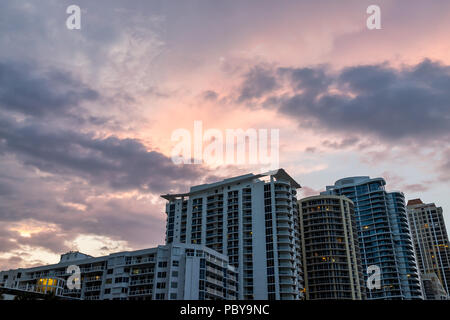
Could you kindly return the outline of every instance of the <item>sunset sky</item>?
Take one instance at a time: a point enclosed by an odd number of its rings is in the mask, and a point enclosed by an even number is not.
[[[41,1],[1,0],[0,5],[0,270],[58,262],[61,253],[74,249],[92,255],[103,255],[123,250],[146,248],[164,243],[165,221],[163,193],[188,191],[189,186],[261,170],[257,165],[176,165],[171,161],[172,131],[182,128],[192,131],[195,120],[201,120],[205,129],[280,129],[280,165],[302,185],[299,197],[317,194],[340,178],[361,175],[386,178],[388,190],[403,190],[407,199],[417,198],[443,206],[447,227],[450,220],[450,0],[345,1],[201,0],[70,1],[50,0]],[[368,30],[366,8],[372,4],[380,5],[382,30]],[[71,3],[81,7],[81,30],[68,30],[66,9]]]

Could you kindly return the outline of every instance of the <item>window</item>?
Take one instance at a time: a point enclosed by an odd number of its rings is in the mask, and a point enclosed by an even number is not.
[[[171,282],[171,288],[178,288],[178,283],[176,282]]]
[[[124,277],[117,277],[119,278],[115,278],[115,283],[127,283],[129,279],[130,278]]]
[[[173,260],[172,262],[172,266],[177,267],[179,266],[179,261],[177,260]]]
[[[158,293],[158,295],[157,293],[155,297],[156,299],[157,300],[164,300],[165,298],[165,294],[163,293]]]
[[[160,278],[165,278],[166,276],[166,272],[158,272],[157,277]]]
[[[165,261],[161,262],[158,263],[158,267],[162,268],[167,267],[167,262]]]
[[[164,289],[166,287],[166,283],[164,282],[158,282],[157,285],[157,289]]]
[[[177,298],[177,294],[175,293],[171,293],[170,296],[171,301],[172,300],[176,300]]]
[[[108,288],[104,290],[104,294],[110,294],[111,293],[111,289],[109,288]]]

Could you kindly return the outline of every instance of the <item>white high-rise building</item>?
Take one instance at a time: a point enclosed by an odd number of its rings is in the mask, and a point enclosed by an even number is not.
[[[170,244],[142,250],[116,253],[101,257],[94,257],[77,252],[70,252],[62,255],[60,261],[56,264],[23,269],[24,268],[0,272],[0,292],[15,294],[33,293],[37,298],[51,292],[61,298],[88,300],[215,300],[226,299],[233,300],[237,299],[237,275],[235,269],[228,264],[228,258],[205,246],[189,244]],[[68,284],[73,282],[68,278],[73,275],[66,269],[70,266],[76,266],[80,268],[80,289],[70,288]]]
[[[166,243],[202,244],[228,256],[229,262],[238,271],[239,299],[301,299],[303,295],[303,283],[300,252],[299,217],[296,190],[301,186],[282,169],[260,174],[249,174],[223,180],[219,182],[191,187],[189,192],[180,194],[169,194],[161,196],[169,201],[166,206],[167,220]]]

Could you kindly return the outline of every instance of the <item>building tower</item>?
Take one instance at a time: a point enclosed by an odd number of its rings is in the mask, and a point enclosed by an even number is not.
[[[407,208],[408,216],[419,270],[423,279],[428,274],[435,274],[441,283],[448,296],[450,287],[450,256],[449,241],[444,221],[442,208],[437,206],[433,203],[425,204],[419,199],[408,200]],[[434,299],[431,295],[438,296],[434,294],[429,294],[424,290],[426,299]]]
[[[379,266],[381,273],[381,288],[366,289],[367,299],[423,299],[416,260],[415,258],[410,229],[408,223],[404,195],[400,192],[386,192],[385,187],[386,183],[383,178],[371,178],[366,176],[345,178],[337,181],[334,186],[328,186],[323,194],[346,195],[354,204],[364,276],[366,282],[368,277],[367,268],[372,265]]]
[[[303,268],[307,300],[342,299],[360,300],[365,298],[365,288],[361,261],[353,202],[344,196],[322,195],[309,197],[299,200],[301,241],[302,245]]]
[[[235,267],[239,275],[239,299],[301,299],[303,295],[303,283],[300,252],[299,217],[296,190],[301,186],[282,169],[260,174],[249,174],[228,179],[219,182],[191,187],[189,193],[162,195],[168,202],[166,206],[167,219],[166,242],[171,243],[203,244],[228,256],[230,264]]]

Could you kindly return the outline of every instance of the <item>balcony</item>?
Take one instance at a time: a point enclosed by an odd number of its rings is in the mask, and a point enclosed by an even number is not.
[[[85,287],[85,291],[84,289],[85,292],[100,291],[101,290],[101,286],[93,286],[89,287]]]
[[[103,266],[95,266],[97,267],[83,268],[82,267],[81,272],[84,273],[94,272],[103,271],[105,270],[105,267]]]
[[[215,295],[219,297],[223,297],[223,292],[209,287],[206,287],[206,292],[210,293],[211,294]]]
[[[150,289],[142,289],[144,290],[140,290],[130,291],[128,295],[131,296],[149,295],[152,295],[152,290]]]
[[[144,279],[140,280],[135,280],[130,282],[130,286],[145,285],[152,285],[153,283],[153,279]]]
[[[281,260],[286,260],[293,261],[294,259],[293,255],[284,253],[281,253],[278,255],[278,259]]]

